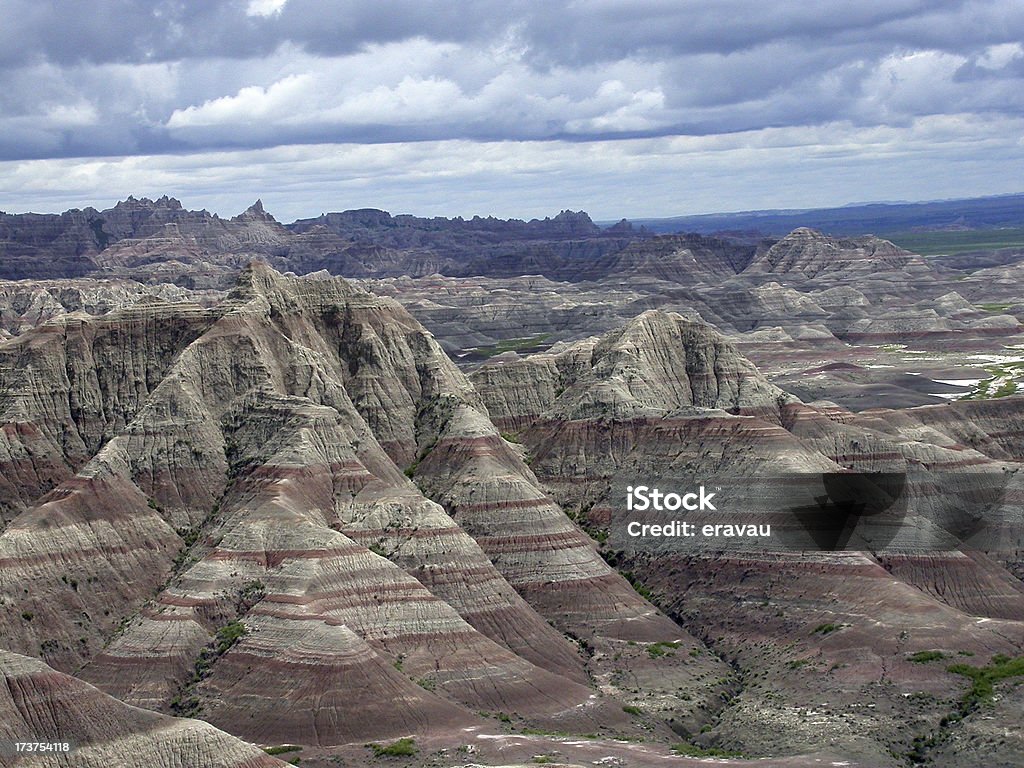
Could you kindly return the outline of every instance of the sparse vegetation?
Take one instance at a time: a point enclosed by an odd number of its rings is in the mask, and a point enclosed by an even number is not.
[[[193,528],[183,528],[177,529],[177,533],[182,539],[182,547],[177,554],[173,563],[173,571],[176,573],[180,571],[184,565],[192,548],[198,540],[199,536],[199,527]]]
[[[643,711],[639,708],[635,706],[631,705],[623,705],[622,710],[626,713],[635,716],[639,716],[643,714]]]
[[[302,751],[303,747],[296,745],[281,745],[279,746],[264,748],[264,752],[270,755],[277,755]]]
[[[627,580],[637,593],[641,595],[645,599],[651,601],[653,597],[652,593],[642,584],[632,572],[621,572],[621,575]]]
[[[1024,656],[1013,658],[998,654],[993,656],[989,664],[981,667],[960,663],[947,667],[947,671],[966,677],[971,681],[971,685],[958,704],[955,710],[941,719],[938,730],[914,737],[911,748],[905,756],[912,764],[922,764],[930,761],[930,752],[948,739],[950,728],[965,718],[991,702],[995,692],[995,683],[1013,677],[1024,677]],[[936,653],[932,651],[924,653]]]
[[[646,649],[648,654],[652,658],[660,658],[666,656],[674,656],[674,650],[679,648],[680,643],[668,641],[661,641],[647,645]]]
[[[827,635],[843,628],[843,624],[829,623],[824,623],[819,625],[813,630],[812,634]]]
[[[374,743],[367,745],[373,750],[376,757],[410,757],[415,756],[418,752],[414,739],[406,737],[398,740],[387,745],[382,745]]]
[[[510,351],[521,353],[527,353],[539,351],[543,347],[545,342],[552,334],[544,333],[534,336],[502,340],[491,346],[479,347],[471,351],[475,354],[489,358]]]
[[[948,667],[949,672],[967,677],[971,680],[971,687],[961,701],[959,713],[961,717],[990,702],[994,694],[994,687],[997,682],[1010,678],[1024,676],[1024,656],[1013,658],[1001,654],[993,657],[989,665],[977,667],[962,663],[955,664]]]
[[[236,605],[237,610],[240,614],[246,612],[253,606],[266,596],[266,588],[262,581],[258,580],[253,580],[246,583],[239,589],[238,598]]]
[[[927,663],[944,659],[946,657],[943,652],[935,650],[927,650],[925,651],[919,651],[913,654],[909,657],[909,661],[916,663]]]
[[[241,621],[234,621],[218,629],[216,636],[216,644],[215,651],[218,656],[222,655],[234,645],[246,632],[246,627]]]
[[[213,642],[202,650],[195,661],[193,675],[170,704],[171,709],[177,716],[190,717],[199,713],[201,709],[201,703],[192,693],[196,685],[208,676],[212,667],[216,660],[236,644],[247,631],[245,625],[239,621],[233,621],[218,629],[215,634]]]
[[[1024,228],[1004,228],[988,230],[940,230],[891,233],[885,236],[897,245],[918,254],[925,255],[955,254],[975,251],[1024,246]]]
[[[982,303],[977,305],[979,309],[981,309],[987,312],[996,313],[1003,313],[1013,305],[1012,303]]]

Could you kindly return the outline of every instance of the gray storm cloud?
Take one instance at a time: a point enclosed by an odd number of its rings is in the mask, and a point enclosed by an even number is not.
[[[1024,5],[1016,2],[924,2],[766,3],[738,0],[707,3],[652,0],[573,2],[356,2],[326,4],[304,0],[43,3],[0,1],[0,162],[244,152],[286,147],[468,142],[482,146],[505,142],[596,143],[603,157],[629,156],[637,140],[740,135],[748,148],[780,140],[772,131],[790,130],[783,143],[807,142],[807,152],[864,141],[865,131],[883,131],[889,153],[919,152],[922,133],[937,132],[956,145],[1001,131],[1005,147],[978,146],[979,156],[1013,150],[1024,102]]]

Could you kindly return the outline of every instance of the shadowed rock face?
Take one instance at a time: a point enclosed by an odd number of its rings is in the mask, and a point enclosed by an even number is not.
[[[812,408],[773,387],[726,340],[706,325],[671,314],[648,312],[615,332],[523,359],[496,357],[471,375],[495,422],[522,442],[532,469],[550,494],[600,536],[624,502],[611,489],[661,476],[696,484],[714,476],[754,482],[777,473],[889,472],[925,508],[937,485],[948,491],[969,488],[977,472],[1000,479],[1020,466],[1021,399],[853,414],[839,408]],[[733,664],[738,688],[713,729],[717,742],[741,751],[798,752],[822,744],[822,727],[847,755],[878,765],[898,764],[889,751],[910,751],[910,732],[934,731],[951,709],[942,700],[959,698],[962,678],[907,660],[917,650],[941,648],[946,656],[1020,654],[1024,609],[1018,555],[959,551],[877,556],[866,553],[759,554],[692,546],[684,551],[651,553],[605,550],[609,559],[638,578],[684,627]],[[973,752],[962,739],[942,751],[953,764],[969,766]],[[968,729],[994,749],[992,734],[977,715]],[[1004,503],[1020,510],[1020,486],[1012,479]],[[799,712],[816,712],[813,728]],[[1017,737],[1003,751],[1020,749]],[[926,690],[929,698],[907,698]]]
[[[189,288],[226,287],[250,259],[260,257],[279,269],[307,273],[323,269],[349,277],[424,276],[433,275],[511,277],[533,274],[559,280],[582,281],[606,278],[624,271],[655,279],[676,279],[684,271],[712,280],[741,271],[751,259],[754,248],[702,236],[654,237],[624,226],[602,231],[584,212],[565,211],[545,220],[453,219],[422,219],[373,210],[332,213],[282,226],[257,202],[240,215],[226,220],[205,211],[186,211],[177,200],[165,197],[155,200],[129,198],[104,211],[88,208],[57,215],[0,215],[0,277],[11,279],[73,277],[89,275],[117,276],[148,282],[176,282]]]

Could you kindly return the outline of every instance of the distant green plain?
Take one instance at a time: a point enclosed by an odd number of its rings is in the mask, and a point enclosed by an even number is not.
[[[955,254],[976,251],[1015,247],[1024,247],[1024,228],[1007,228],[991,230],[962,230],[888,233],[882,236],[903,248],[918,254],[927,256],[949,254]]]

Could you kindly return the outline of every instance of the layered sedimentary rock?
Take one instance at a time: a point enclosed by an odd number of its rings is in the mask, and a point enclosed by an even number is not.
[[[329,745],[473,723],[478,711],[505,712],[558,730],[630,727],[620,705],[603,702],[589,685],[585,657],[567,635],[674,641],[684,635],[603,562],[591,542],[542,491],[530,471],[492,425],[474,389],[425,330],[397,305],[330,278],[287,279],[260,265],[247,271],[228,300],[212,308],[152,301],[95,317],[63,314],[7,343],[6,407],[10,497],[21,500],[0,540],[1,643],[7,648],[41,656],[129,702],[158,710],[197,715],[247,739]],[[31,470],[14,471],[18,455],[32,455]],[[509,509],[526,515],[510,526]],[[38,457],[54,456],[47,474]]]
[[[890,766],[935,734],[933,754],[964,765],[995,737],[983,713],[949,724],[967,679],[946,670],[952,658],[987,664],[995,654],[1019,655],[1024,603],[1019,555],[1012,552],[778,553],[697,548],[662,558],[620,551],[603,540],[624,484],[656,473],[691,480],[877,471],[906,473],[908,491],[926,508],[940,508],[942,492],[969,499],[974,480],[1006,479],[999,505],[1021,507],[1021,399],[892,410],[961,394],[999,365],[1012,372],[1020,317],[1010,264],[966,273],[926,262],[876,239],[834,240],[807,230],[759,247],[690,236],[651,237],[622,225],[602,232],[580,213],[540,222],[417,220],[366,210],[283,227],[258,205],[228,221],[163,198],[45,219],[3,217],[5,265],[20,270],[51,248],[62,271],[123,278],[0,284],[0,647],[37,657],[135,706],[202,718],[250,741],[306,744],[305,763],[382,738],[492,738],[497,728],[642,738],[666,744],[681,739],[760,756],[802,753]],[[245,265],[253,253],[305,279]],[[386,300],[330,275],[337,271],[358,275]],[[999,701],[998,717],[1010,723],[1018,703],[1011,695]],[[468,380],[438,342],[466,367],[487,360]],[[56,675],[52,697],[81,683]],[[216,731],[191,731],[201,751]]]
[[[755,256],[747,269],[751,272],[766,272],[776,274],[797,273],[806,278],[813,278],[819,275],[838,272],[868,274],[881,270],[907,269],[912,267],[918,269],[926,269],[922,259],[880,238],[873,237],[840,239],[829,238],[814,230],[806,228],[798,228],[778,242]]]
[[[854,414],[842,409],[809,407],[775,389],[711,327],[680,317],[649,312],[617,332],[524,359],[495,358],[472,375],[495,421],[522,441],[532,469],[550,493],[600,533],[622,502],[610,490],[658,476],[698,484],[714,478],[755,483],[780,472],[788,476],[856,470],[908,472],[908,491],[922,510],[942,500],[935,491],[967,494],[978,478],[1015,479],[1021,400]],[[907,723],[915,734],[941,731],[949,710],[936,698],[927,707],[907,694],[923,690],[936,697],[960,695],[960,677],[908,660],[919,651],[937,648],[942,657],[1018,653],[1024,594],[1011,562],[966,550],[927,554],[777,553],[681,546],[677,551],[606,553],[640,580],[681,623],[735,667],[733,697],[712,731],[714,743],[743,751],[801,751],[823,743],[842,744],[844,753],[875,764],[897,764],[889,751],[911,751]],[[999,503],[1020,510],[1019,483],[1009,479]],[[808,673],[820,684],[807,687]]]
[[[49,767],[101,768],[114,765],[130,768],[177,768],[181,766],[207,766],[211,768],[268,768],[287,765],[256,747],[200,721],[173,718],[127,705],[70,676],[56,671],[35,659],[0,650],[0,733],[0,738],[9,743],[16,741],[69,742],[69,753],[49,752],[15,760],[0,754],[0,765],[27,764]]]

